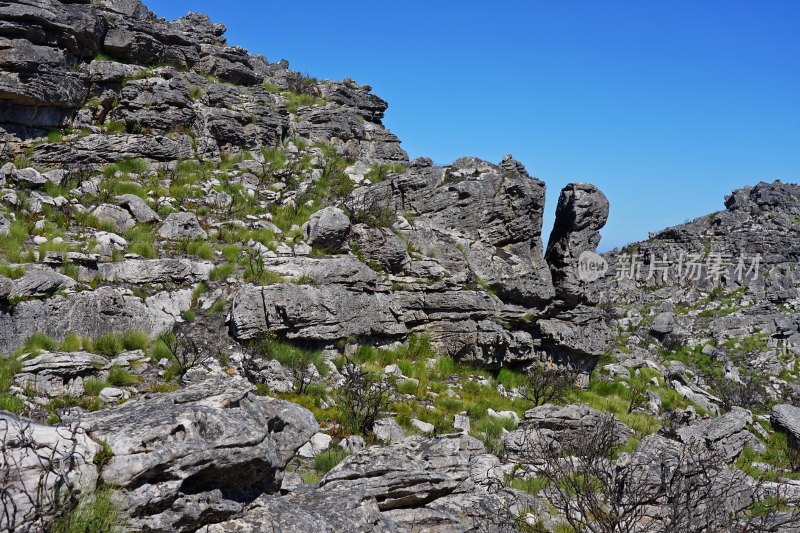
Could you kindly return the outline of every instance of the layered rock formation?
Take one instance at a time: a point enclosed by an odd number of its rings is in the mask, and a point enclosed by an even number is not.
[[[581,527],[586,515],[607,521],[615,505],[640,498],[632,527],[612,524],[603,530],[797,530],[800,492],[789,478],[800,436],[797,358],[800,354],[799,277],[800,187],[776,182],[733,191],[722,211],[652,235],[649,240],[598,257],[595,253],[611,209],[597,186],[574,182],[561,191],[548,244],[542,241],[545,185],[509,154],[496,164],[467,156],[445,166],[424,158],[411,161],[382,122],[388,103],[352,80],[320,81],[226,43],[224,26],[196,13],[171,22],[160,19],[137,0],[0,2],[0,397],[0,447],[0,531],[50,530],[79,512],[100,513],[91,503],[109,492],[124,528],[139,531],[370,531],[505,532]],[[557,507],[559,489],[590,470],[597,482],[569,489],[600,492],[600,507],[574,514],[574,503]],[[564,480],[547,479],[555,467],[571,472]]]

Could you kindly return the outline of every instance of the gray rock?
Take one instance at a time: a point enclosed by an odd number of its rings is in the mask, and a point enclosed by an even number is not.
[[[0,353],[10,352],[21,346],[28,337],[39,331],[61,340],[70,332],[94,338],[104,333],[142,330],[154,336],[172,327],[181,313],[191,306],[191,290],[177,291],[173,293],[160,293],[149,298],[145,301],[125,291],[109,287],[101,287],[94,291],[86,291],[67,296],[56,296],[44,301],[34,300],[21,302],[13,308],[13,313],[0,309]]]
[[[800,444],[800,407],[788,404],[781,404],[773,407],[771,414],[771,421],[774,426],[780,430],[788,434],[795,444]]]
[[[87,414],[85,422],[90,437],[107,441],[114,454],[103,470],[102,481],[120,488],[127,501],[127,508],[133,515],[131,527],[167,526],[179,531],[195,529],[204,523],[205,517],[196,515],[197,497],[214,498],[217,519],[223,519],[242,507],[237,502],[249,492],[275,493],[280,489],[282,470],[300,446],[317,431],[318,425],[309,411],[291,403],[252,394],[249,385],[218,381],[192,385],[177,393],[149,395],[113,409]]]
[[[66,290],[74,287],[78,284],[73,279],[60,273],[48,269],[32,268],[26,271],[24,276],[16,280],[11,280],[0,277],[0,301],[8,301],[15,298],[20,299],[24,299],[42,297],[49,297],[61,290]]]
[[[367,494],[375,498],[381,511],[418,506],[453,492],[463,483],[471,480],[470,466],[473,459],[485,454],[482,444],[474,438],[460,435],[431,438],[414,437],[385,447],[371,447],[347,458],[324,477],[321,483],[321,492],[342,491]]]
[[[154,135],[121,135],[91,134],[80,138],[68,144],[46,144],[38,146],[34,149],[32,157],[34,161],[46,164],[51,163],[111,163],[128,158],[144,158],[153,160],[164,161],[187,159],[192,156],[191,139],[184,135],[176,135],[171,138]]]
[[[339,446],[347,452],[350,453],[356,453],[362,450],[366,447],[366,443],[363,437],[356,435],[354,435],[343,439],[340,441]]]
[[[48,179],[41,174],[34,168],[25,168],[17,170],[12,176],[12,179],[17,182],[25,184],[32,187],[41,187],[48,183]]]
[[[159,235],[165,239],[174,240],[179,240],[184,238],[195,239],[205,239],[208,235],[202,228],[195,214],[190,212],[179,212],[168,215],[159,231]]]
[[[359,224],[352,227],[351,238],[367,261],[372,261],[378,264],[388,272],[398,274],[405,272],[411,265],[411,259],[407,250],[407,246],[394,232],[386,228],[371,228],[363,224]]]
[[[94,491],[99,475],[93,462],[101,447],[89,438],[80,426],[52,427],[42,425],[0,410],[0,446],[4,451],[0,465],[4,470],[3,495],[3,513],[0,513],[0,531],[38,531],[47,527],[44,519],[66,502],[67,492],[62,490],[65,483],[69,484],[76,498],[85,497]]]
[[[435,426],[432,424],[419,420],[415,418],[410,421],[413,427],[423,433],[429,434],[434,432]]]
[[[342,251],[346,247],[347,239],[351,228],[350,220],[347,216],[341,209],[334,207],[327,207],[313,214],[304,226],[304,230],[307,243],[314,247],[334,252]]]
[[[105,222],[113,225],[116,231],[121,232],[135,226],[136,222],[128,211],[117,206],[108,204],[103,204],[94,209],[93,213],[101,222]]]
[[[100,279],[119,283],[142,284],[161,284],[170,282],[177,283],[195,283],[201,281],[207,281],[214,266],[211,262],[198,262],[185,259],[155,259],[153,260],[127,260],[116,263],[105,263],[98,265],[98,275]]]
[[[551,300],[553,293],[550,273],[542,257],[541,230],[544,205],[544,183],[529,176],[521,165],[508,156],[500,166],[473,158],[462,158],[448,167],[414,166],[404,173],[373,185],[356,190],[346,203],[351,213],[372,209],[390,210],[397,214],[413,214],[413,225],[400,231],[405,241],[416,250],[433,255],[456,282],[462,285],[480,279],[503,299],[528,306]]]
[[[519,457],[525,458],[531,456],[528,449],[533,435],[540,435],[550,438],[563,445],[568,445],[576,439],[580,439],[587,431],[598,426],[604,417],[611,416],[582,404],[571,404],[563,407],[549,404],[545,404],[525,412],[523,419],[520,423],[519,428],[504,435],[503,440],[507,451],[512,458]],[[614,420],[613,436],[619,444],[627,442],[631,433],[630,429],[621,422]]]
[[[764,453],[766,448],[759,439],[746,429],[748,425],[753,423],[752,415],[749,411],[735,406],[731,411],[710,421],[699,423],[678,429],[677,434],[680,440],[685,443],[698,443],[709,449],[715,450],[728,462],[735,460],[747,446],[757,453]]]
[[[557,296],[569,302],[578,302],[586,298],[585,282],[578,277],[578,262],[582,253],[595,251],[600,241],[599,230],[603,228],[609,216],[609,204],[604,194],[596,186],[586,183],[574,183],[566,186],[561,192],[556,210],[556,221],[548,243],[545,259],[550,267]]]
[[[116,198],[118,205],[127,209],[139,223],[148,223],[161,221],[161,217],[147,205],[144,200],[137,196],[132,194],[120,195]]]
[[[105,358],[98,355],[82,352],[69,353],[55,352],[46,352],[36,355],[29,354],[21,359],[22,367],[19,373],[14,376],[14,381],[19,387],[32,389],[36,394],[49,398],[68,396],[81,397],[84,393],[83,383],[86,378],[96,376],[102,371],[108,369],[112,364]]]
[[[652,333],[660,335],[665,335],[673,332],[676,326],[674,314],[670,312],[664,312],[657,315],[654,319],[650,329]]]
[[[265,260],[265,269],[284,277],[287,281],[302,282],[314,285],[341,285],[353,290],[365,290],[374,289],[377,283],[377,274],[363,263],[351,256],[337,256],[324,258],[306,257],[294,257],[272,258]]]
[[[0,236],[7,236],[10,234],[11,226],[11,222],[0,213]]]
[[[371,336],[394,337],[405,335],[408,331],[392,312],[392,300],[388,295],[351,292],[340,286],[305,286],[277,284],[263,287],[245,286],[236,295],[231,309],[230,324],[231,335],[236,339],[248,340],[270,331],[285,335],[290,339],[329,340],[345,339],[352,336]]]
[[[114,387],[105,387],[100,391],[99,396],[100,400],[106,403],[115,403],[122,400],[126,398],[126,393],[124,390]]]
[[[401,441],[405,439],[405,433],[401,426],[392,418],[384,418],[376,421],[373,428],[373,433],[377,439],[385,443],[393,444]]]

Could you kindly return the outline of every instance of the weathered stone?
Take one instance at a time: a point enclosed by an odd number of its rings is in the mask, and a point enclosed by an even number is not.
[[[305,286],[277,284],[263,287],[245,286],[237,294],[232,305],[230,324],[231,334],[235,339],[248,340],[270,331],[283,335],[291,339],[330,340],[345,339],[352,336],[373,336],[396,337],[407,333],[406,326],[391,312],[392,302],[388,295],[351,292],[340,286]]]
[[[168,215],[159,231],[159,235],[165,239],[174,240],[179,240],[184,238],[193,239],[205,239],[208,235],[201,227],[196,215],[190,212],[178,212]]]
[[[137,196],[132,194],[120,195],[116,198],[118,205],[127,209],[139,223],[148,223],[161,221],[161,217],[147,205],[144,200]]]
[[[83,428],[77,425],[57,427],[45,426],[0,410],[0,446],[4,450],[0,457],[0,468],[3,472],[3,513],[0,513],[0,531],[35,531],[46,527],[48,515],[67,502],[68,493],[62,489],[65,484],[69,485],[75,497],[86,496],[94,491],[98,477],[97,469],[94,464],[95,455],[100,451],[101,447],[89,438]]]
[[[47,269],[32,268],[26,271],[21,278],[14,280],[0,277],[0,301],[8,301],[12,299],[24,299],[42,297],[49,297],[61,290],[69,289],[77,285],[73,279],[60,273]]]
[[[578,302],[586,298],[585,282],[578,277],[578,262],[582,253],[595,251],[600,241],[599,230],[603,228],[609,216],[609,204],[604,194],[596,186],[586,183],[574,183],[566,186],[561,192],[556,210],[556,221],[548,243],[545,259],[550,267],[557,297],[569,302]]]
[[[306,240],[311,246],[335,252],[341,251],[345,248],[350,229],[350,221],[346,214],[340,209],[335,207],[327,207],[313,214],[304,226],[304,231],[306,236]]]
[[[230,507],[215,507],[217,519],[229,516],[242,507],[238,503],[261,493],[274,493],[280,489],[282,470],[300,446],[317,431],[318,426],[311,412],[291,403],[255,395],[247,384],[236,384],[219,381],[194,385],[176,393],[150,395],[115,408],[86,415],[85,422],[90,437],[106,441],[114,454],[103,470],[102,481],[121,488],[127,500],[127,508],[135,515],[132,525],[144,528],[154,525],[167,526],[179,531],[193,530],[203,524],[205,517],[194,515],[193,502],[203,494],[231,503]]]
[[[105,222],[113,225],[116,231],[121,232],[135,226],[136,222],[128,211],[117,206],[108,204],[103,204],[94,209],[93,213],[101,222]]]
[[[157,259],[153,260],[128,260],[115,263],[104,263],[98,266],[98,276],[105,281],[115,281],[119,283],[144,284],[161,284],[170,282],[177,283],[193,283],[201,281],[207,281],[214,266],[211,262],[197,262],[186,259]]]
[[[60,340],[72,332],[82,336],[97,337],[104,333],[139,330],[155,335],[171,328],[180,314],[191,306],[191,290],[177,291],[173,293],[161,293],[145,300],[133,296],[128,292],[109,287],[101,287],[94,291],[86,291],[67,296],[56,296],[44,301],[34,300],[21,302],[14,307],[13,312],[0,310],[0,353],[12,352],[30,336],[38,332],[48,334]]]
[[[541,435],[567,445],[585,435],[587,431],[597,427],[608,415],[582,404],[571,404],[563,407],[549,404],[545,404],[525,412],[523,419],[520,423],[519,428],[506,434],[502,439],[511,457],[530,457],[529,447],[534,439]],[[613,438],[620,444],[626,443],[631,433],[629,428],[614,418],[613,423]]]
[[[751,433],[746,429],[748,425],[753,423],[752,413],[739,407],[735,407],[729,412],[708,422],[703,422],[678,429],[677,434],[680,440],[685,443],[698,443],[709,449],[713,449],[728,462],[735,460],[747,446],[757,453],[762,453],[766,451],[766,447]]]
[[[774,426],[782,431],[786,432],[790,437],[794,443],[800,445],[800,407],[787,404],[781,404],[773,407],[771,414],[771,421]]]
[[[376,421],[373,428],[373,432],[376,438],[382,442],[391,444],[405,440],[405,433],[402,428],[394,419],[388,418],[384,418]]]
[[[399,274],[407,270],[411,265],[411,259],[407,250],[408,246],[394,233],[386,228],[371,228],[363,224],[359,224],[352,227],[351,238],[367,261],[372,261],[378,264],[390,273]]]

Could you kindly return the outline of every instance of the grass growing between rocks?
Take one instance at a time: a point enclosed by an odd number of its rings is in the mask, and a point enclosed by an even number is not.
[[[113,500],[113,492],[109,489],[105,488],[99,490],[83,499],[72,509],[57,520],[52,529],[53,533],[75,533],[102,532],[114,533],[123,530],[125,521],[122,513]]]

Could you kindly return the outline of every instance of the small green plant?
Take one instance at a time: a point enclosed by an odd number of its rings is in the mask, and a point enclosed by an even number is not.
[[[106,380],[95,378],[87,378],[84,382],[84,393],[89,396],[98,396],[103,389],[112,385]]]
[[[208,278],[212,281],[223,281],[235,274],[236,268],[232,263],[228,263],[215,267],[210,273]]]
[[[13,267],[6,264],[0,264],[0,275],[14,280],[18,279],[24,276],[26,272],[25,268],[21,266]]]
[[[75,352],[80,350],[82,346],[82,341],[80,337],[75,332],[71,332],[63,340],[59,349],[63,352]]]
[[[103,532],[113,533],[123,530],[125,521],[121,512],[113,501],[111,489],[101,489],[79,502],[77,506],[58,519],[53,526],[53,533],[76,533]]]
[[[197,86],[193,86],[191,87],[190,87],[188,95],[191,100],[194,101],[201,99],[203,95],[203,89]]]
[[[256,351],[266,358],[278,361],[281,365],[289,369],[293,377],[295,391],[298,395],[304,393],[312,381],[313,374],[311,370],[312,365],[321,376],[327,375],[329,370],[320,351],[307,349],[278,340],[274,335],[267,335],[256,346]]]
[[[122,133],[126,132],[127,128],[125,121],[121,120],[116,121],[111,121],[107,123],[105,128],[107,133]]]
[[[108,377],[108,381],[111,385],[119,387],[124,386],[132,386],[137,385],[141,382],[141,378],[133,374],[126,369],[118,365],[114,365],[109,370]]]
[[[115,334],[111,333],[106,333],[97,338],[93,342],[93,352],[104,356],[111,357],[116,356],[124,351],[124,346],[121,338]]]
[[[340,448],[336,449],[330,449],[316,456],[313,461],[313,469],[323,475],[327,473],[344,460],[349,455],[346,451]]]
[[[54,351],[57,347],[57,342],[50,336],[40,332],[38,332],[26,339],[23,348],[24,352],[32,353],[40,351]]]
[[[296,114],[299,108],[301,107],[317,105],[324,105],[328,102],[322,99],[309,94],[291,93],[283,93],[285,100],[286,109],[292,114]]]

